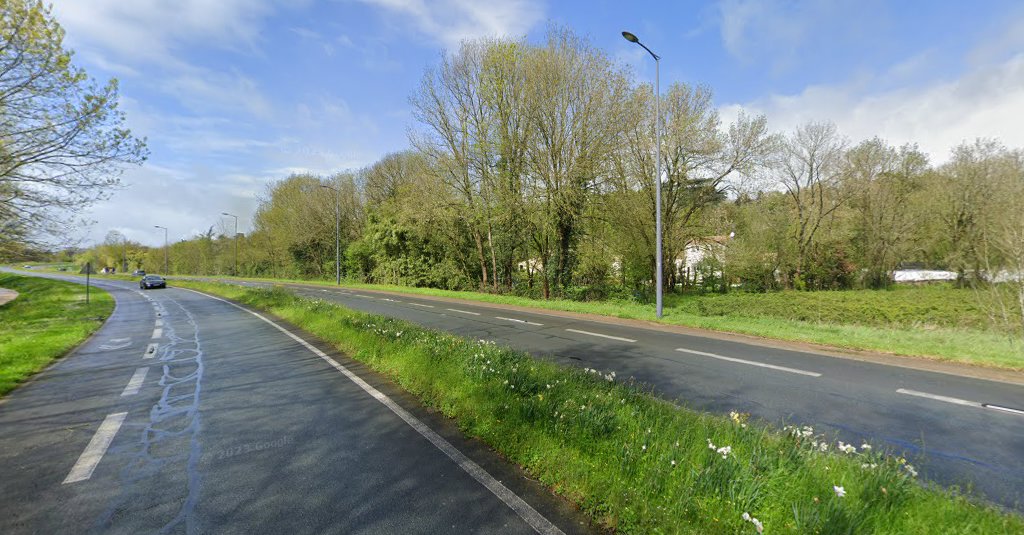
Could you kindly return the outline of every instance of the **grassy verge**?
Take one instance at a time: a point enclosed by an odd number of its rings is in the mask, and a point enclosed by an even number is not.
[[[582,371],[535,360],[523,353],[424,329],[409,323],[352,311],[324,301],[301,298],[280,289],[265,290],[187,281],[179,284],[220,295],[278,315],[332,344],[349,355],[386,374],[430,406],[455,419],[466,433],[480,438],[560,494],[576,502],[601,524],[625,533],[757,533],[755,519],[770,533],[1024,533],[1024,518],[972,502],[955,492],[919,485],[907,463],[858,446],[853,453],[839,452],[808,428],[776,432],[737,414],[728,419],[688,410],[653,397],[634,384],[623,384],[597,371]]]
[[[493,303],[661,322],[667,324],[744,334],[773,339],[813,343],[847,349],[872,351],[1014,370],[1024,370],[1024,340],[976,327],[984,322],[984,312],[974,306],[971,291],[944,287],[904,288],[887,291],[785,292],[770,294],[731,293],[726,295],[668,296],[662,320],[656,320],[652,305],[623,301],[587,302],[564,300],[539,300],[514,296],[398,286],[346,283],[347,288],[391,291],[409,294],[463,299]],[[331,282],[252,278],[264,282],[289,282],[333,286]]]
[[[811,343],[846,349],[871,351],[1013,370],[1024,371],[1024,340],[982,328],[987,321],[985,312],[977,306],[972,291],[945,286],[905,287],[884,291],[865,290],[822,292],[785,292],[762,294],[735,292],[727,294],[666,296],[663,319],[657,320],[652,305],[626,301],[584,302],[558,299],[540,300],[523,297],[485,293],[344,282],[346,288],[389,291],[408,294],[462,299],[492,303],[660,322],[666,324],[742,334],[772,339]],[[238,278],[242,280],[334,286],[332,282],[263,278]],[[99,276],[106,278],[133,279],[126,274]],[[227,281],[233,277],[218,276]]]
[[[0,273],[0,287],[12,289],[20,293],[18,298],[0,308],[0,395],[7,393],[28,377],[43,369],[54,359],[63,355],[80,343],[101,326],[113,310],[114,302],[110,295],[96,288],[91,291],[89,304],[85,305],[85,288],[79,284]]]

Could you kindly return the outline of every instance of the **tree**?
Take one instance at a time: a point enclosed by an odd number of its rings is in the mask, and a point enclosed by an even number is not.
[[[847,184],[852,190],[850,205],[854,212],[852,244],[857,251],[858,260],[863,269],[866,285],[875,288],[887,286],[891,281],[890,273],[901,259],[909,254],[918,221],[910,206],[922,184],[922,177],[928,168],[928,158],[914,145],[907,145],[897,148],[888,145],[878,137],[863,142],[848,151],[844,159],[844,173]]]
[[[530,183],[527,189],[528,202],[534,206],[530,220],[532,240],[543,267],[544,297],[549,298],[552,282],[557,290],[570,284],[577,260],[575,247],[580,237],[588,204],[602,188],[614,169],[609,156],[620,149],[626,123],[627,105],[630,89],[627,75],[601,51],[569,30],[553,28],[548,32],[546,46],[530,53],[528,68],[531,123],[535,136],[527,155]]]
[[[674,261],[690,240],[705,237],[694,231],[693,223],[704,209],[725,199],[730,179],[737,175],[751,174],[766,166],[778,148],[778,136],[768,134],[765,116],[750,117],[741,113],[735,122],[723,131],[718,112],[713,106],[711,89],[676,83],[670,87],[662,105],[663,136],[662,141],[662,206],[663,238],[669,289],[675,286]],[[627,147],[616,156],[616,172],[611,183],[614,193],[608,214],[624,234],[624,242],[637,253],[648,266],[653,280],[655,237],[655,173],[654,100],[649,86],[642,86],[633,93],[632,119],[628,120]]]
[[[56,231],[73,214],[100,199],[118,184],[121,165],[142,163],[147,155],[144,141],[137,139],[123,125],[125,116],[118,109],[118,86],[116,78],[99,87],[82,69],[72,65],[72,53],[63,46],[64,32],[47,7],[39,0],[0,0],[0,227],[25,239]]]
[[[793,233],[796,255],[792,284],[803,288],[804,281],[803,276],[811,263],[815,245],[823,224],[849,199],[849,192],[841,188],[841,167],[845,144],[832,123],[812,123],[799,126],[784,143],[777,166],[778,181],[788,196],[795,214],[795,227]]]

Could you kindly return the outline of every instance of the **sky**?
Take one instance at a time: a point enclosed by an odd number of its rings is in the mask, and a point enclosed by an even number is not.
[[[122,188],[84,214],[95,223],[79,230],[86,243],[100,241],[112,229],[146,245],[162,245],[164,236],[154,225],[168,226],[170,241],[190,238],[210,227],[230,233],[234,223],[221,212],[237,214],[240,233],[250,231],[253,213],[268,184],[299,171],[325,174],[367,166],[388,153],[409,148],[408,133],[416,127],[409,102],[425,71],[465,39],[486,36],[524,37],[538,44],[551,24],[570,27],[634,72],[638,82],[654,82],[654,63],[644,50],[622,39],[620,31],[630,30],[661,57],[661,88],[675,82],[708,84],[726,123],[741,111],[766,115],[772,130],[784,133],[807,121],[832,121],[851,142],[878,136],[894,144],[917,143],[937,164],[947,160],[954,145],[980,137],[998,138],[1009,147],[1024,148],[1024,4],[1018,1],[744,0],[696,1],[510,0],[53,0],[53,14],[66,31],[65,45],[75,51],[75,62],[97,80],[119,79],[121,105],[133,134],[147,139],[151,157],[143,166],[124,169]]]

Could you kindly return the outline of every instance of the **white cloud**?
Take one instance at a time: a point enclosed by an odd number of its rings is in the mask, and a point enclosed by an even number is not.
[[[92,0],[59,2],[53,8],[56,18],[67,31],[73,47],[83,43],[100,48],[122,59],[163,62],[172,56],[172,49],[191,43],[211,44],[230,48],[255,46],[262,20],[273,12],[273,3],[269,0],[219,0],[215,2],[204,0],[180,0],[173,2],[162,0]]]
[[[861,43],[865,37],[874,33],[881,11],[873,0],[812,0],[797,2],[782,0],[718,0],[719,24],[723,46],[732,56],[745,63],[761,62],[769,64],[775,72],[790,71],[798,62],[798,57],[813,39],[820,46],[825,43],[830,46],[845,42]]]
[[[926,87],[906,86],[880,92],[871,92],[872,82],[883,77],[834,86],[812,86],[795,95],[774,95],[744,104],[723,106],[723,118],[727,120],[743,109],[749,112],[766,114],[773,129],[786,132],[804,122],[827,120],[835,122],[841,132],[855,140],[878,136],[895,144],[916,143],[937,162],[947,161],[950,149],[964,141],[969,141],[979,137],[996,137],[1010,147],[1024,147],[1024,130],[1020,126],[1020,118],[1024,116],[1024,54],[1019,54],[1001,63],[977,67],[957,79],[938,82]]]
[[[521,36],[544,18],[544,8],[537,0],[480,1],[476,0],[440,0],[433,2],[422,0],[361,0],[364,2],[403,16],[411,22],[417,30],[451,49],[458,48],[461,41],[478,37],[503,36]]]

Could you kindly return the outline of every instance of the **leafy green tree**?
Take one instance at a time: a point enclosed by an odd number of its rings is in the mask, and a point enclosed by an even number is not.
[[[140,164],[147,155],[144,141],[135,138],[124,126],[124,116],[118,109],[118,85],[115,79],[100,86],[72,63],[72,52],[63,47],[64,32],[49,9],[39,0],[0,0],[0,230],[0,242],[12,239],[37,239],[44,233],[54,233],[70,221],[70,216],[105,196],[117,185],[121,167],[126,164]]]

